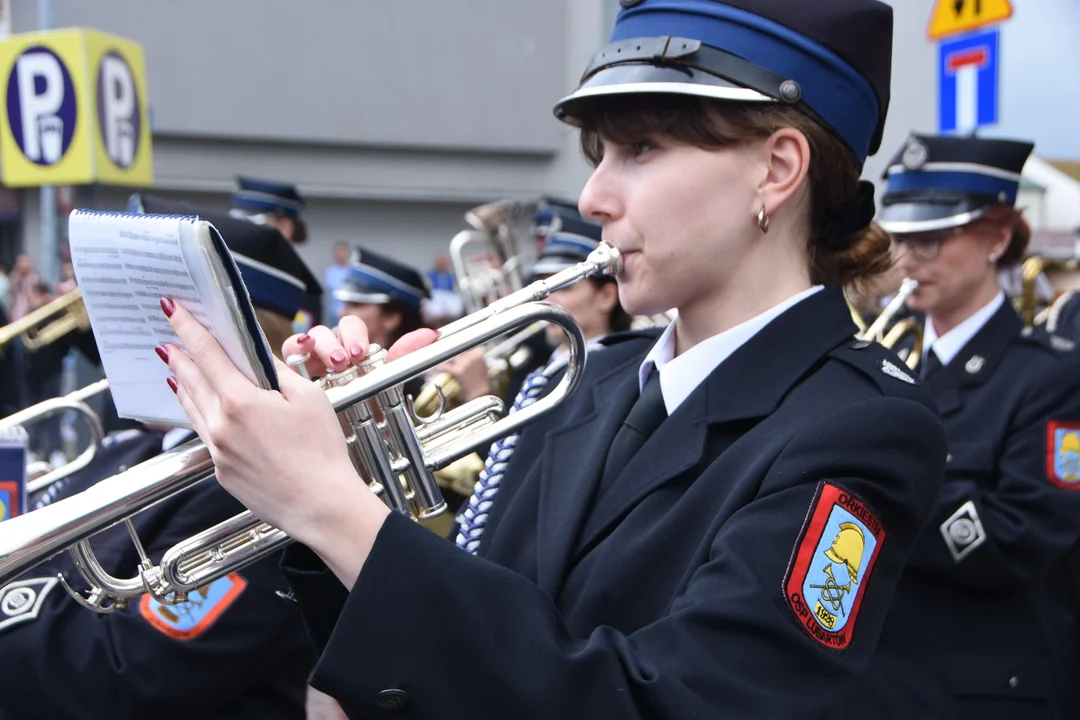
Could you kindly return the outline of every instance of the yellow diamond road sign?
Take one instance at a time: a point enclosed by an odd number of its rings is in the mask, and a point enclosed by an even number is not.
[[[986,25],[1007,20],[1012,16],[1013,10],[1010,0],[937,0],[929,30],[930,39],[937,39],[978,29]]]

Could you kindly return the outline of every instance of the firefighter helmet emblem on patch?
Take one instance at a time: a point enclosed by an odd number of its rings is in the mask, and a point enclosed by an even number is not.
[[[1080,490],[1080,424],[1052,422],[1047,425],[1047,475],[1049,480],[1056,485],[1067,490]]]
[[[850,646],[855,624],[871,573],[886,536],[885,530],[871,509],[859,498],[842,487],[822,481],[792,558],[784,585],[786,601],[803,629],[815,640],[829,648],[840,650]]]

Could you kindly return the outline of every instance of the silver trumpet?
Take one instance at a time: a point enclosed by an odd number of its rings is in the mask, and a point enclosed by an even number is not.
[[[46,488],[54,482],[82,469],[92,461],[104,437],[103,427],[99,416],[85,401],[109,389],[108,380],[100,380],[65,396],[48,399],[0,420],[0,432],[16,427],[25,428],[59,414],[74,412],[84,420],[89,434],[89,443],[86,449],[72,460],[54,469],[48,462],[32,463],[27,469],[27,494],[32,495]]]
[[[392,509],[417,519],[438,515],[446,506],[433,472],[550,412],[571,394],[580,382],[585,360],[585,339],[568,311],[540,301],[554,291],[595,273],[617,273],[619,251],[604,243],[585,262],[529,286],[442,328],[439,341],[387,364],[384,350],[373,346],[363,364],[319,380],[343,424],[351,458],[364,481]],[[210,477],[215,471],[210,453],[201,441],[195,440],[96,484],[83,492],[0,524],[0,584],[6,583],[63,550],[70,551],[78,570],[90,587],[87,596],[75,592],[61,576],[67,590],[89,610],[111,613],[145,592],[164,603],[184,602],[190,592],[272,553],[291,541],[287,535],[246,511],[170,548],[157,566],[148,559],[129,518],[148,507]],[[566,332],[571,353],[566,373],[549,394],[527,408],[500,419],[501,400],[488,396],[427,418],[416,418],[402,384],[464,351],[536,322],[556,323]],[[107,573],[94,556],[88,539],[123,520],[142,559],[135,576],[120,579]],[[302,367],[302,358],[288,358],[292,365]]]

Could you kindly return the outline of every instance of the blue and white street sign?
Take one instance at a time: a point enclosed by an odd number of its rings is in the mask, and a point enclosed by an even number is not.
[[[939,52],[939,133],[968,133],[984,126],[996,124],[998,119],[1000,37],[998,28],[941,41]]]

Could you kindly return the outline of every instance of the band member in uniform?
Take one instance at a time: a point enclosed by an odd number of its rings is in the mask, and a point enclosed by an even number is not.
[[[273,226],[290,242],[296,245],[304,244],[307,239],[307,226],[301,215],[305,202],[295,186],[289,183],[239,176],[237,180],[237,189],[233,197],[233,208],[230,212],[231,215]]]
[[[341,317],[351,316],[361,319],[367,330],[366,342],[388,348],[404,335],[425,326],[422,313],[423,302],[431,297],[426,277],[416,269],[382,254],[357,246],[352,253],[345,282],[333,294],[334,298],[345,303]],[[416,397],[424,381],[418,378],[407,384],[406,392]]]
[[[840,717],[910,718],[924,717],[1035,718],[1076,717],[1061,704],[1066,700],[1052,681],[1056,674],[1075,688],[1073,620],[1076,611],[1059,596],[1059,565],[1080,538],[1080,365],[1071,341],[1025,326],[998,286],[999,271],[1022,261],[1031,232],[1015,205],[1022,169],[1034,146],[1029,142],[913,135],[890,163],[880,223],[894,235],[905,276],[920,282],[907,306],[925,316],[922,369],[926,386],[938,405],[948,434],[949,452],[945,485],[928,526],[916,546],[900,583],[873,663]]]
[[[553,293],[547,300],[569,309],[584,332],[587,340],[598,342],[609,333],[628,330],[631,319],[618,301],[614,279],[609,277],[594,277],[569,289]],[[547,216],[548,228],[562,227],[564,223],[575,228],[575,231],[552,230],[550,235],[545,235],[545,246],[530,273],[529,281],[543,278],[584,259],[602,238],[602,225],[577,217],[563,220],[568,214],[564,205],[548,205],[550,209],[558,206],[560,214]],[[550,364],[552,353],[565,341],[557,327],[549,327],[546,331],[530,335],[522,344],[528,355],[512,369],[501,394],[505,407],[511,408],[526,377]],[[448,362],[441,368],[453,374],[461,388],[462,399],[466,401],[501,390],[493,387],[484,358],[485,351],[481,348],[464,353]],[[583,311],[581,318],[575,310]],[[547,248],[549,241],[554,247]]]
[[[306,222],[302,216],[305,200],[294,185],[277,181],[238,176],[237,189],[233,197],[233,206],[230,215],[261,224],[267,224],[275,228],[292,244],[301,245],[307,242],[308,230]],[[293,325],[297,332],[303,332],[322,321],[322,307],[315,304],[316,297],[308,295],[303,300]],[[336,318],[329,318],[330,323]]]
[[[99,718],[129,719],[189,715],[195,701],[199,718],[303,719],[306,679],[315,659],[297,604],[281,597],[289,589],[275,555],[216,581],[178,605],[163,605],[146,595],[126,608],[103,616],[90,611],[66,593],[56,576],[60,572],[76,590],[83,584],[73,563],[65,553],[0,589],[0,653],[11,659],[0,673],[0,716],[3,720]],[[275,349],[291,334],[291,320],[303,294],[306,266],[278,231],[211,213],[199,213],[214,223],[234,255],[267,339]],[[155,563],[170,546],[241,512],[244,508],[211,480],[164,500],[132,518],[140,539]],[[36,503],[38,507],[73,495],[195,436],[185,429],[143,428],[110,435],[88,467],[49,487]],[[139,565],[139,555],[122,524],[92,538],[92,544],[107,572],[129,577]],[[140,204],[148,212],[189,214],[192,206],[143,195]]]
[[[599,239],[599,224],[583,217],[576,203],[569,200],[548,196],[542,198],[534,219],[534,232],[537,239],[537,253],[541,253],[548,237],[557,233],[566,233]]]
[[[667,330],[620,334],[589,358],[579,392],[521,433],[476,552],[464,551],[389,509],[358,481],[325,394],[299,376],[282,378],[282,393],[256,391],[187,311],[166,297],[162,308],[197,362],[174,347],[167,352],[180,399],[218,464],[218,480],[256,513],[300,541],[288,549],[285,567],[321,656],[311,684],[335,697],[353,717],[383,717],[401,707],[409,717],[666,718],[710,717],[819,718],[860,679],[909,552],[934,507],[945,466],[945,435],[929,398],[890,351],[852,338],[855,331],[840,285],[889,267],[890,239],[873,225],[873,187],[859,182],[862,163],[879,145],[889,97],[893,11],[878,0],[837,0],[809,5],[782,0],[624,0],[610,46],[595,56],[579,89],[556,106],[558,116],[580,127],[583,147],[596,166],[579,203],[621,253],[620,301],[633,316],[679,310]],[[344,317],[336,335],[325,327],[289,341],[284,352],[311,351],[315,374],[365,337],[361,324]],[[419,331],[397,342],[394,358],[434,339],[434,331]],[[454,618],[435,632],[420,618]]]

